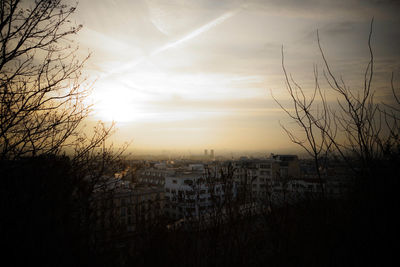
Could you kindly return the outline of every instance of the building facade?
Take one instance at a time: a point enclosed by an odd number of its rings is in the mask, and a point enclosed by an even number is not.
[[[165,211],[167,216],[172,219],[176,219],[194,217],[198,217],[206,214],[213,208],[224,204],[227,199],[236,196],[236,188],[234,184],[227,185],[226,183],[223,183],[217,179],[208,179],[203,172],[197,171],[181,171],[165,178]]]

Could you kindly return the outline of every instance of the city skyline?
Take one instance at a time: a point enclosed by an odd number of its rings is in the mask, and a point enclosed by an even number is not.
[[[272,266],[391,266],[396,259],[396,216],[400,163],[400,33],[399,1],[393,0],[107,0],[1,0],[0,5],[0,175],[3,182],[0,195],[2,217],[0,228],[5,253],[15,266],[39,265],[44,266]]]

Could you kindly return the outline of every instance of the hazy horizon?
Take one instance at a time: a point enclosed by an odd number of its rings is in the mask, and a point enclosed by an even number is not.
[[[295,154],[303,158],[308,157],[305,152],[300,149],[292,149],[270,150],[245,150],[231,149],[227,148],[225,149],[220,149],[218,150],[214,149],[214,154],[215,158],[222,157],[226,158],[235,157],[235,158],[244,156],[253,157],[268,157],[272,154]],[[204,150],[198,149],[158,149],[129,149],[125,152],[134,157],[138,157],[147,155],[152,156],[169,156],[173,157],[186,156],[204,156]],[[208,149],[208,156],[210,156],[210,149]]]

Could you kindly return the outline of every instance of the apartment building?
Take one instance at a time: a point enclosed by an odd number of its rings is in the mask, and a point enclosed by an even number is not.
[[[164,215],[164,189],[156,186],[142,185],[136,185],[128,181],[124,181],[117,178],[110,178],[109,180],[96,186],[94,194],[94,207],[96,211],[97,225],[99,231],[125,231],[132,232],[139,228],[154,223]]]
[[[175,169],[169,168],[162,168],[150,167],[152,168],[147,168],[139,171],[137,175],[136,182],[139,183],[155,186],[162,187],[163,189],[165,182],[165,177],[168,176],[173,175],[176,171]]]
[[[268,158],[264,159],[251,159],[243,157],[237,161],[231,162],[234,169],[234,179],[237,184],[239,189],[242,193],[245,191],[254,199],[262,199],[272,192],[275,188],[288,179],[296,179],[300,177],[300,167],[297,155],[272,155]]]
[[[165,213],[169,218],[174,219],[193,217],[198,217],[207,213],[212,208],[221,205],[223,205],[226,200],[236,196],[236,188],[233,183],[227,184],[215,179],[211,180],[205,176],[204,172],[198,171],[178,171],[173,175],[165,177]]]

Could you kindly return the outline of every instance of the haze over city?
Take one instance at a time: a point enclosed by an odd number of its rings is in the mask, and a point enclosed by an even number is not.
[[[400,164],[400,1],[391,0],[80,0],[0,0],[0,188],[0,234],[3,245],[4,262],[12,262],[12,266],[191,266],[195,267],[222,266],[308,266],[393,266],[397,259],[397,211]]]
[[[296,81],[303,86],[306,92],[313,88],[313,64],[319,65],[322,71],[321,58],[317,43],[316,31],[319,31],[322,46],[336,74],[341,75],[350,87],[358,87],[362,85],[364,71],[369,59],[368,44],[369,23],[374,16],[372,45],[376,61],[374,83],[377,100],[386,99],[390,94],[389,85],[391,71],[399,71],[400,41],[398,28],[399,22],[395,1],[259,1],[255,0],[203,1],[176,0],[170,1],[149,0],[131,1],[120,0],[116,1],[81,1],[74,16],[77,23],[84,26],[77,37],[82,55],[91,52],[85,71],[91,81],[96,80],[89,103],[94,103],[94,112],[90,120],[115,121],[118,130],[111,140],[117,144],[133,141],[130,147],[134,151],[201,151],[206,148],[228,151],[296,151],[297,147],[289,142],[279,123],[285,124],[289,122],[284,113],[271,97],[271,93],[284,104],[289,104],[281,64],[281,48],[284,47],[286,67]]]

